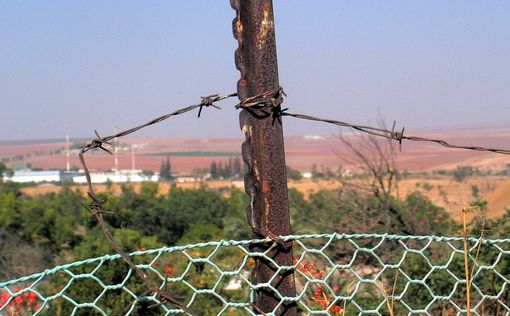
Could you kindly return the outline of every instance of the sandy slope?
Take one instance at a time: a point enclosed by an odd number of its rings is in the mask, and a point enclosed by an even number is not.
[[[510,208],[510,180],[507,180],[495,188],[495,190],[488,192],[484,197],[488,202],[489,207],[489,211],[487,215],[488,218],[493,218],[501,216],[506,214],[505,208]]]

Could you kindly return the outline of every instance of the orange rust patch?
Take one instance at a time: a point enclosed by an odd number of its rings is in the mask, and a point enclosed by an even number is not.
[[[270,189],[269,185],[267,181],[263,181],[262,184],[262,192],[267,193],[268,193]]]
[[[270,13],[269,11],[270,9],[268,5],[265,5],[263,9],[263,19],[261,23],[257,39],[257,45],[261,50],[265,42],[267,36],[272,29],[273,29],[274,25],[273,21],[270,18]]]
[[[243,40],[242,31],[243,33],[243,26],[241,22],[240,18],[237,18],[235,24],[236,37],[239,42],[240,46],[242,44]]]

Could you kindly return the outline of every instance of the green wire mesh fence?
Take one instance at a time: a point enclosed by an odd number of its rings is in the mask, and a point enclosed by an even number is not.
[[[278,266],[266,253],[250,252],[250,246],[267,240],[220,241],[140,251],[131,254],[135,263],[149,275],[159,280],[161,285],[199,315],[256,315],[250,304],[254,299],[255,291],[263,287],[275,291],[272,283],[252,285],[250,275],[256,260],[268,260],[278,273],[295,269],[297,297],[283,297],[276,293],[282,304],[297,302],[300,315],[467,315],[466,268],[464,250],[465,242],[469,250],[467,258],[471,289],[469,295],[472,315],[510,315],[510,239],[491,240],[485,239],[427,236],[408,236],[369,234],[320,234],[283,237],[284,241],[293,241],[295,258],[293,266]],[[108,255],[56,267],[46,271],[0,284],[0,315],[161,315],[184,314],[182,310],[168,304],[159,304],[156,294],[147,292],[147,287],[117,255]]]

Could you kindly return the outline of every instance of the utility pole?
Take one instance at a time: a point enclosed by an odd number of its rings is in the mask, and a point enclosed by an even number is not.
[[[69,136],[67,132],[66,133],[66,171],[69,172],[70,170],[70,151]]]
[[[240,114],[240,126],[245,135],[245,141],[242,146],[242,157],[248,167],[248,172],[245,176],[245,189],[250,198],[250,205],[248,209],[248,222],[257,238],[291,234],[283,135],[281,122],[265,115],[272,108],[260,109],[253,108],[249,110],[243,109]],[[237,15],[233,22],[233,33],[239,44],[235,54],[236,67],[240,70],[241,77],[237,85],[238,96],[241,101],[251,97],[279,90],[279,85],[275,33],[275,29],[272,0],[231,0],[231,5],[236,11]],[[297,307],[295,302],[284,302],[275,310],[281,301],[277,294],[269,288],[263,287],[256,291],[254,306],[255,313],[268,313],[273,312],[277,315],[293,316],[297,315]],[[278,273],[271,283],[281,296],[294,298],[296,296],[294,274],[292,270]],[[256,265],[252,274],[252,282],[256,284],[268,282],[277,272],[276,267],[268,261],[261,258],[256,258]],[[291,266],[293,262],[292,245],[279,245],[267,253],[279,266]],[[251,247],[251,251],[266,252],[270,244],[258,244]]]

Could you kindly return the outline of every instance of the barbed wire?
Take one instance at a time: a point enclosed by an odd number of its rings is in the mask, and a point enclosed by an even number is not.
[[[435,143],[447,148],[471,150],[476,151],[489,152],[507,155],[510,155],[510,150],[506,149],[492,148],[478,146],[460,145],[452,144],[440,139],[429,138],[417,136],[408,136],[404,134],[405,128],[403,127],[399,131],[395,130],[395,121],[391,130],[363,125],[354,124],[337,120],[329,119],[303,114],[291,113],[287,112],[288,108],[281,109],[283,98],[286,94],[281,86],[277,90],[248,98],[240,103],[236,105],[236,110],[240,108],[249,110],[255,108],[264,110],[268,108],[271,110],[263,112],[266,118],[270,116],[273,118],[273,123],[277,118],[279,121],[282,116],[290,116],[298,119],[314,121],[332,124],[338,126],[351,128],[360,132],[388,139],[397,141],[401,148],[403,140],[407,140],[417,142],[428,142]]]
[[[436,143],[447,148],[471,150],[476,151],[489,152],[507,155],[510,155],[510,150],[504,149],[482,147],[480,146],[471,146],[451,144],[443,140],[416,136],[410,136],[404,135],[404,128],[399,131],[377,128],[366,126],[353,124],[336,120],[326,119],[308,115],[292,113],[285,113],[281,116],[288,116],[300,119],[323,122],[343,127],[348,127],[364,133],[392,140],[398,141],[401,147],[403,140],[407,140],[417,142],[429,142]]]
[[[189,314],[195,316],[196,314],[166,290],[166,285],[162,288],[141,269],[135,265],[129,256],[121,248],[115,241],[107,223],[104,219],[103,214],[104,214],[103,207],[105,201],[98,198],[93,186],[89,168],[86,163],[84,156],[86,152],[96,149],[100,149],[112,155],[112,152],[104,145],[111,145],[110,140],[128,135],[146,127],[156,124],[175,116],[180,115],[199,108],[198,117],[200,117],[203,107],[212,107],[220,109],[215,103],[238,95],[235,93],[225,95],[221,95],[217,94],[201,97],[201,103],[188,106],[177,110],[173,112],[156,118],[146,123],[106,137],[101,137],[96,130],[95,133],[97,138],[82,147],[79,154],[79,159],[84,171],[88,187],[87,193],[91,200],[88,210],[96,217],[101,227],[104,236],[114,249],[121,257],[141,278],[145,282],[149,285],[151,291],[156,293],[156,298],[163,304],[168,303],[177,307]]]

